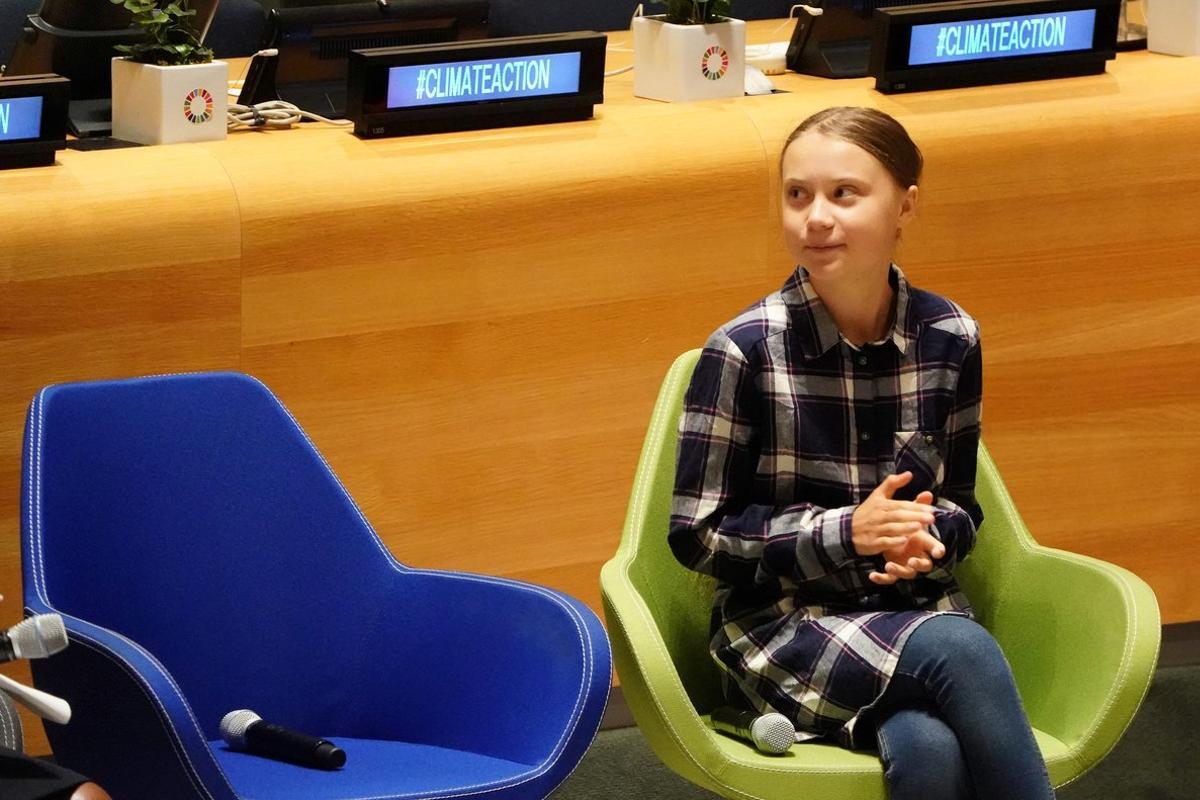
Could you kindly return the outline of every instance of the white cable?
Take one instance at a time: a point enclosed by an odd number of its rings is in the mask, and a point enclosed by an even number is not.
[[[309,119],[333,125],[344,126],[354,124],[349,120],[340,120],[330,119],[311,112],[305,111],[290,103],[276,100],[259,103],[251,106],[229,103],[227,115],[227,130],[232,131],[244,128],[288,128],[304,119]]]
[[[625,67],[603,73],[605,78],[616,76],[633,70],[635,65],[631,64]],[[635,8],[630,20],[630,28],[632,29],[634,19],[643,16],[644,10],[641,2]],[[615,50],[616,48],[609,48]]]
[[[776,28],[772,31],[772,35],[787,27],[789,23],[793,22],[796,16],[796,12],[802,9],[812,17],[823,15],[824,9],[820,7],[815,7],[805,4],[795,4],[790,7],[788,17]]]
[[[227,113],[227,132],[246,128],[289,128],[304,118],[339,126],[353,125],[353,121],[330,119],[314,113],[303,110],[293,104],[284,101],[276,100],[250,105],[229,102]],[[229,82],[228,94],[232,97],[239,97],[249,68],[249,60],[241,76]],[[278,48],[266,48],[255,53],[252,58],[269,58],[278,57]]]
[[[253,59],[258,57],[269,58],[278,57],[278,49],[274,48],[266,48],[258,51],[251,56],[246,62],[241,73],[239,78],[229,80],[229,85],[228,92],[229,96],[237,98],[240,94],[240,88],[243,86]]]

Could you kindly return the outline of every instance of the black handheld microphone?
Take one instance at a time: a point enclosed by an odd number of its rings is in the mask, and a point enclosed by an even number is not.
[[[737,709],[729,706],[722,706],[715,709],[711,715],[712,726],[718,731],[752,743],[759,751],[770,754],[781,754],[787,752],[795,742],[796,729],[789,719],[780,713],[773,712],[761,715],[754,711]]]
[[[328,770],[340,769],[346,763],[346,755],[343,750],[330,742],[263,721],[257,714],[248,710],[234,710],[223,716],[220,726],[222,737],[232,749],[304,766]]]
[[[21,659],[45,658],[67,648],[68,639],[64,624],[60,615],[55,613],[33,615],[8,629],[0,632],[0,663]]]

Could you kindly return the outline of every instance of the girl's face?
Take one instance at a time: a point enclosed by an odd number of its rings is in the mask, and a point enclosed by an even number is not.
[[[902,190],[884,166],[868,152],[845,140],[808,130],[788,146],[782,158],[782,221],[786,245],[794,263],[804,266],[815,279],[843,280],[850,277],[877,281],[892,259],[900,229],[914,216],[918,190],[915,185]]]

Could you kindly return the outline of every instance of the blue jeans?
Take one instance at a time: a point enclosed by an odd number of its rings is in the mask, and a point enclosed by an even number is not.
[[[1043,800],[1055,798],[1045,766],[1018,694],[1011,671],[997,643],[983,627],[965,617],[939,616],[922,623],[905,643],[894,676],[877,704],[879,721],[876,734],[891,800]]]

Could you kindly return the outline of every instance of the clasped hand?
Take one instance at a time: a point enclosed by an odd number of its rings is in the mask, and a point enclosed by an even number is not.
[[[909,470],[903,473],[888,476],[855,510],[852,517],[852,540],[857,553],[862,556],[883,555],[885,560],[885,572],[871,571],[869,579],[879,585],[891,585],[902,579],[913,580],[919,573],[931,572],[933,561],[945,555],[945,546],[927,530],[934,521],[933,494],[927,490],[919,493],[914,501],[893,500],[895,492],[912,481],[913,475]]]

